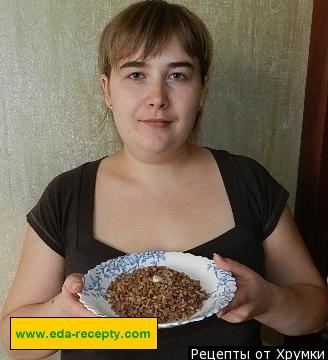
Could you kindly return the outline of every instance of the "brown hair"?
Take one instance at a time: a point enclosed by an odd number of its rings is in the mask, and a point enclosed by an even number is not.
[[[98,60],[100,71],[109,77],[111,72],[112,67],[115,67],[121,59],[128,57],[143,48],[142,56],[144,59],[151,55],[156,55],[164,49],[168,41],[175,35],[188,55],[199,59],[202,81],[207,75],[212,56],[212,42],[211,37],[204,23],[201,19],[186,8],[180,5],[174,4],[170,4],[165,1],[159,0],[147,0],[132,4],[117,15],[112,20],[104,29],[100,39]]]
[[[119,61],[136,53],[142,48],[143,50],[141,57],[145,59],[149,56],[160,54],[172,37],[176,36],[181,45],[189,56],[197,58],[200,66],[202,82],[203,83],[208,73],[212,58],[212,39],[203,21],[197,16],[183,6],[176,4],[171,4],[161,0],[145,0],[133,4],[122,11],[111,20],[104,29],[101,35],[99,46],[98,59],[99,70],[109,78],[111,73],[112,68],[118,65]],[[189,141],[196,140],[201,110],[197,113],[195,125]]]

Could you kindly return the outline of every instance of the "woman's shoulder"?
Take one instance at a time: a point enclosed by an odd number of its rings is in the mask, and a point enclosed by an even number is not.
[[[208,147],[206,147],[213,155],[217,160],[221,160],[221,161],[233,163],[237,166],[242,169],[242,170],[247,169],[255,171],[264,169],[263,165],[258,161],[253,158],[246,155],[233,153],[229,151],[223,149],[219,149]]]
[[[243,202],[249,216],[253,229],[260,234],[262,239],[264,239],[271,234],[277,224],[283,210],[287,203],[288,197],[288,191],[257,161],[245,155],[233,154],[227,151],[211,149],[213,154],[223,166],[226,176],[227,183],[237,184],[238,191],[243,195]]]
[[[51,191],[59,192],[67,195],[74,190],[76,190],[81,180],[82,175],[85,169],[92,167],[97,167],[102,158],[96,160],[88,161],[67,170],[61,172],[52,179],[48,184],[46,190]]]
[[[225,150],[221,150],[209,148],[213,155],[216,159],[218,163],[222,165],[230,176],[238,178],[239,183],[244,187],[252,191],[259,188],[262,193],[264,188],[273,187],[277,187],[282,188],[281,186],[266,168],[262,165],[260,161],[254,159],[248,156],[239,154],[235,154]]]

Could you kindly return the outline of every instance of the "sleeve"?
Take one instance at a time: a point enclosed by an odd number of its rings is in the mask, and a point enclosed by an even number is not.
[[[288,197],[289,195],[285,188],[277,182],[263,166],[256,161],[246,157],[240,157],[239,162],[242,163],[241,168],[242,169],[241,173],[242,181],[245,185],[246,201],[250,214],[252,223],[256,228],[263,240],[267,238],[273,231],[277,225],[281,215],[287,203]]]
[[[34,230],[45,243],[59,255],[64,256],[65,253],[62,238],[62,221],[61,216],[63,212],[61,208],[60,188],[62,175],[59,175],[52,180],[47,186],[38,202],[26,216],[27,221]]]

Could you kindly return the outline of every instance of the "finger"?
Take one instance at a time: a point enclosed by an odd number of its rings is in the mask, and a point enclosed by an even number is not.
[[[85,307],[82,303],[78,302],[72,309],[73,309],[72,314],[73,312],[73,316],[84,317],[94,317],[98,316],[96,315]]]
[[[89,310],[80,303],[81,304],[77,303],[71,305],[69,311],[67,311],[67,316],[72,317],[70,316],[83,317],[94,317],[98,316],[96,315]]]
[[[240,306],[239,301],[238,299],[234,298],[230,303],[218,311],[216,314],[219,318],[221,318],[226,314],[232,311]]]
[[[232,308],[228,306],[225,307],[221,309],[216,313],[217,317],[222,319],[225,320],[227,319],[227,316],[229,313],[231,318],[231,311],[233,311],[233,308]]]
[[[216,265],[220,268],[231,272],[235,275],[244,275],[248,273],[251,271],[248,267],[240,263],[228,258],[225,258],[215,253],[214,254],[213,259]]]
[[[219,318],[227,322],[232,323],[239,323],[244,321],[246,321],[242,319],[237,315],[231,312],[228,312]]]
[[[59,309],[61,316],[70,317],[74,316],[81,317],[92,317],[97,316],[93,312],[89,310],[72,294],[70,294],[66,288],[63,288],[61,293],[54,297],[51,301],[51,303],[58,312],[58,308]]]
[[[84,285],[82,278],[83,278],[83,274],[77,273],[72,273],[74,274],[70,274],[65,280],[63,286],[63,291],[66,291],[70,293],[71,294],[76,294],[82,290]]]
[[[251,310],[248,306],[244,306],[234,309],[221,309],[223,310],[220,314],[220,310],[217,314],[218,317],[226,321],[233,323],[237,323],[246,321],[254,318],[253,314]]]
[[[230,269],[230,265],[226,258],[223,257],[215,253],[214,252],[213,259],[216,265],[220,268],[224,270],[231,271]]]
[[[219,310],[216,314],[218,318],[222,318],[225,314],[226,313],[225,309],[220,309],[222,310]]]
[[[69,275],[68,275],[66,279],[67,281],[67,279],[71,280],[75,280],[75,279],[83,281],[83,279],[84,275],[80,273],[73,273]]]

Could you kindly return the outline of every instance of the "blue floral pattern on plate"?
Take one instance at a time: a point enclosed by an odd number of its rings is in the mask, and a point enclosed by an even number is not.
[[[84,276],[84,289],[79,294],[80,300],[90,311],[99,316],[118,317],[112,309],[106,293],[110,283],[118,276],[122,273],[130,273],[136,269],[151,266],[166,266],[175,270],[183,272],[195,280],[199,280],[203,289],[209,294],[209,298],[204,302],[202,308],[195,314],[188,319],[170,323],[157,324],[159,328],[165,328],[172,327],[188,323],[194,321],[199,321],[214,314],[227,305],[232,299],[237,288],[235,279],[230,272],[219,268],[215,265],[214,261],[204,257],[193,255],[189,253],[157,251],[152,252],[136,253],[109,260],[98,265],[94,268],[88,271]]]

